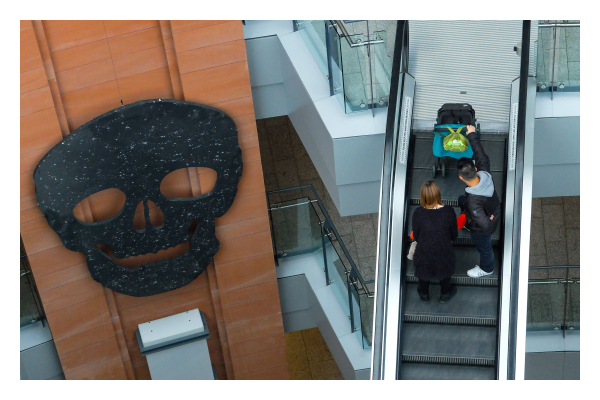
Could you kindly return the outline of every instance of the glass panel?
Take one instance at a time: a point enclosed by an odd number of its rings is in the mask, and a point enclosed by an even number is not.
[[[357,338],[365,349],[365,343],[362,326],[362,320],[361,297],[358,292],[356,284],[349,283],[348,286],[350,290],[350,305],[352,308],[353,314],[354,328],[354,332]],[[356,278],[352,278],[351,277],[352,281],[356,281]]]
[[[538,31],[537,56],[537,71],[536,71],[538,87],[539,91],[580,91],[580,27],[566,26],[562,26],[558,25],[557,27],[551,26],[539,26]]]
[[[528,290],[528,307],[527,330],[536,331],[560,330],[563,322],[565,293],[564,292],[565,288],[563,283],[534,283],[530,282]]]
[[[312,55],[324,76],[328,78],[327,54],[325,32],[325,20],[297,20],[298,30]]]
[[[537,53],[537,76],[538,90],[544,92],[550,91],[550,82],[552,74],[552,65],[551,61],[552,57],[553,42],[552,37],[552,27],[539,27],[538,30]]]
[[[560,37],[564,42],[558,44],[559,49],[558,80],[559,78],[558,91],[579,91],[580,83],[580,27],[559,27],[561,33]]]
[[[322,249],[321,230],[320,221],[311,204],[309,198],[302,198],[282,203],[278,207],[271,210],[271,216],[273,227],[273,233],[277,256],[279,258],[288,257],[316,251]]]
[[[367,50],[365,45],[352,47],[346,38],[342,38],[341,42],[343,68],[344,90],[344,94],[346,102],[345,111],[347,113],[358,111],[367,110],[371,95],[369,75],[370,71]],[[358,44],[365,42],[365,34],[354,35],[349,37],[350,42]]]
[[[580,284],[578,280],[574,283],[568,284],[567,291],[567,307],[566,324],[568,330],[580,330]]]
[[[375,43],[370,45],[370,51],[373,74],[373,90],[375,98],[373,105],[374,107],[379,108],[387,107],[389,96],[389,92],[391,81],[391,76],[392,60],[387,53],[387,35],[385,31],[379,31],[373,33],[371,41],[372,39]],[[381,43],[376,43],[376,42],[382,41]]]
[[[347,278],[345,272],[346,271],[340,258],[332,243],[330,237],[326,235],[325,238],[325,247],[327,259],[327,263],[326,267],[329,279],[330,286],[343,309],[346,316],[350,317],[350,313],[348,299]]]
[[[363,334],[363,348],[371,348],[372,338],[373,317],[374,303],[374,297],[369,297],[365,292],[360,295],[361,299],[360,301],[361,311],[361,322]]]
[[[344,93],[343,67],[342,58],[342,42],[346,41],[345,39],[340,37],[334,27],[332,26],[327,31],[330,37],[330,41],[332,50],[330,56],[331,61],[333,86],[334,95],[338,100],[343,109],[346,109]]]

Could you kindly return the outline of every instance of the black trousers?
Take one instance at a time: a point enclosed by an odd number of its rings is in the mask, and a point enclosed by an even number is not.
[[[441,291],[442,294],[446,294],[450,292],[451,288],[451,278],[450,277],[444,279],[440,281]],[[426,280],[423,280],[419,279],[419,290],[421,293],[428,294],[429,292],[429,287],[430,281]]]

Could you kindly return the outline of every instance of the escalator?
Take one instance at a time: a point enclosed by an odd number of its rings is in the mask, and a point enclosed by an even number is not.
[[[413,126],[412,111],[415,101],[415,80],[408,72],[408,21],[398,21],[382,175],[373,339],[372,379],[513,379],[522,372],[524,356],[523,306],[527,296],[519,296],[526,284],[528,241],[529,223],[531,204],[531,177],[535,89],[529,77],[529,20],[523,23],[520,76],[512,82],[509,123],[507,128],[484,129],[479,135],[481,143],[491,162],[491,171],[496,191],[503,204],[503,220],[492,237],[495,264],[493,274],[482,278],[470,278],[466,271],[479,263],[479,254],[466,230],[460,230],[454,245],[456,257],[456,271],[452,279],[458,288],[457,294],[445,304],[439,303],[440,287],[435,280],[431,282],[429,303],[422,303],[416,289],[418,280],[414,275],[414,263],[407,259],[413,212],[419,207],[419,191],[422,183],[432,178],[433,174],[442,194],[442,204],[454,206],[456,215],[460,214],[457,198],[464,193],[465,184],[457,178],[456,160],[449,161],[444,172],[435,172],[436,157],[432,154],[433,136],[431,129]],[[445,103],[445,99],[439,99],[439,106]]]

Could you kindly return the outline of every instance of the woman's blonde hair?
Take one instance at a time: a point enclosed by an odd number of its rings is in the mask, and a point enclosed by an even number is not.
[[[420,191],[420,205],[426,208],[429,208],[436,205],[441,204],[441,194],[438,186],[435,181],[429,180],[422,185]]]

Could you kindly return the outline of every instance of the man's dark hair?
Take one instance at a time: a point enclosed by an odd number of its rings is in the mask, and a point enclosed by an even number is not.
[[[458,172],[459,176],[466,180],[470,181],[476,177],[476,172],[475,167],[471,159],[466,157],[463,157],[458,160],[457,165]]]

